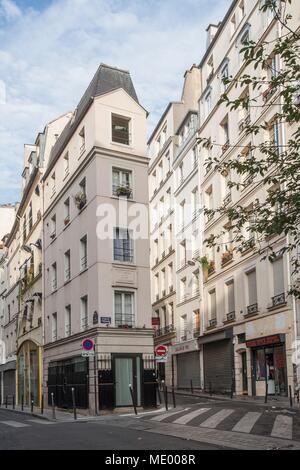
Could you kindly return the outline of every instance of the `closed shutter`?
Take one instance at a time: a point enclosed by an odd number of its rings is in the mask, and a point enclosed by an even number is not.
[[[199,352],[194,352],[192,353],[188,353],[177,356],[177,380],[179,388],[190,388],[192,379],[193,383],[193,387],[200,387],[200,367]]]
[[[281,295],[284,291],[284,281],[283,262],[283,258],[281,257],[276,259],[273,263],[273,271],[274,291],[274,296]]]
[[[204,366],[205,390],[208,391],[223,393],[229,393],[231,389],[232,385],[233,361],[233,348],[231,340],[223,340],[204,345]]]

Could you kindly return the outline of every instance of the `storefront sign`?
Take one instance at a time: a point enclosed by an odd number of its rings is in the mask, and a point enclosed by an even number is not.
[[[197,340],[193,340],[188,342],[187,342],[176,345],[173,346],[173,354],[180,354],[188,352],[198,351],[199,349],[198,341]]]
[[[249,348],[254,348],[261,347],[269,345],[282,343],[282,340],[281,335],[275,335],[267,337],[251,340],[246,342],[246,346]]]

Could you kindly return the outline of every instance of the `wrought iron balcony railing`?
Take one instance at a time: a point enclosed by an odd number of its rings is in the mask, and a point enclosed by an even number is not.
[[[258,311],[258,304],[256,303],[254,304],[253,304],[249,306],[247,306],[247,315],[256,314]]]
[[[277,295],[273,297],[272,298],[272,306],[274,307],[278,306],[283,305],[286,303],[286,294],[284,293]]]

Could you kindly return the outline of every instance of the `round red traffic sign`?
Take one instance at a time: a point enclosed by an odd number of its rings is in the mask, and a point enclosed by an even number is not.
[[[168,350],[167,346],[162,345],[155,347],[155,353],[156,357],[164,357],[168,355]]]
[[[93,340],[87,339],[83,341],[82,346],[85,351],[92,351],[94,347],[94,343]]]

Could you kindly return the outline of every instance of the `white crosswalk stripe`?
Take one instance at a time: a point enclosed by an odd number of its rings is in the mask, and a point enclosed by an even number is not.
[[[20,428],[29,427],[30,425],[23,423],[15,421],[1,421],[0,423],[8,426],[16,428]]]
[[[234,427],[232,430],[236,432],[246,433],[250,433],[253,428],[255,424],[262,415],[262,413],[252,412],[248,412]]]
[[[44,420],[34,419],[30,419],[32,420],[27,420],[27,422],[38,424],[45,425],[53,425],[57,423],[53,422],[52,422]]]
[[[199,426],[204,427],[215,429],[219,424],[233,413],[234,413],[234,410],[226,409],[224,409],[216,413],[206,420]]]
[[[273,437],[288,439],[292,440],[293,436],[293,418],[289,416],[282,415],[278,415],[275,420],[271,435]]]
[[[177,419],[172,423],[177,424],[183,424],[183,425],[187,424],[193,420],[195,418],[201,415],[210,410],[210,408],[202,408],[193,411]]]
[[[153,418],[151,418],[151,421],[155,421],[160,422],[168,418],[189,410],[191,408],[186,408],[185,410],[181,410],[172,412],[165,413],[161,415],[157,416]]]

